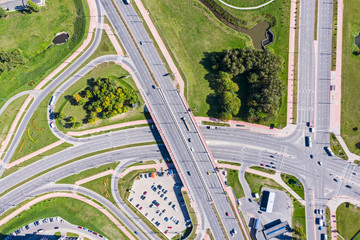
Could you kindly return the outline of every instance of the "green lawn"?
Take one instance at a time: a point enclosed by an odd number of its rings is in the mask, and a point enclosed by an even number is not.
[[[47,107],[53,92],[51,92],[39,105],[37,109],[34,112],[25,130],[18,146],[11,160],[14,161],[20,158],[38,150],[59,140],[52,133],[48,124],[47,119],[47,113],[48,115]]]
[[[91,190],[98,193],[103,196],[111,202],[116,206],[117,205],[112,195],[111,190],[111,179],[112,175],[109,175],[102,177],[89,182],[87,182],[81,185],[82,186]]]
[[[45,152],[27,160],[11,168],[5,169],[4,173],[2,174],[0,178],[3,178],[15,172],[20,169],[33,163],[47,156],[49,156],[58,152],[64,150],[69,147],[73,146],[74,145],[64,142],[58,146],[51,149]]]
[[[197,225],[198,227],[198,222],[196,216],[196,214],[194,210],[191,206],[190,203],[190,199],[187,192],[186,191],[182,191],[182,193],[187,209],[188,210],[192,225],[192,228],[188,228],[184,231],[187,233],[189,233],[185,231],[191,231],[191,232],[187,239],[195,239],[197,235],[196,233]],[[183,234],[183,236],[187,236],[187,234]]]
[[[21,97],[20,97],[9,104],[9,105],[0,116],[0,143],[5,139],[12,124],[19,110],[28,96],[29,95],[25,95]]]
[[[239,180],[238,174],[238,170],[227,169],[227,176],[228,186],[231,186],[234,192],[235,196],[237,199],[241,198],[245,196],[244,192]]]
[[[19,92],[26,90],[31,89],[58,66],[78,48],[86,36],[88,31],[89,13],[87,2],[84,0],[77,1],[71,0],[60,0],[55,2],[46,2],[46,7],[41,7],[41,11],[37,13],[27,14],[23,14],[19,12],[10,13],[8,17],[0,20],[0,50],[7,50],[16,48],[20,48],[24,53],[27,60],[26,64],[10,72],[0,74],[0,84],[1,88],[0,97],[7,99]],[[69,41],[65,44],[48,47],[56,33],[66,30],[70,36]],[[4,104],[1,101],[0,107]]]
[[[241,166],[241,164],[240,163],[232,162],[218,160],[218,163],[225,164],[227,164],[237,166]]]
[[[354,210],[354,205],[348,203],[344,203],[340,205],[339,206],[336,211],[337,229],[340,235],[345,239],[352,239],[357,232],[360,231],[360,210],[359,208],[355,209]]]
[[[239,7],[248,7],[257,6],[265,3],[269,1],[269,0],[237,0],[223,0],[223,2],[225,2],[234,6]],[[220,6],[224,6],[223,4]]]
[[[348,157],[344,150],[337,139],[335,134],[333,133],[331,133],[330,136],[330,141],[331,149],[334,153],[337,156],[345,160],[348,160]]]
[[[239,10],[233,9],[222,4],[218,1],[215,1],[219,4],[226,10],[233,15],[238,18],[246,22],[246,24],[242,27],[251,28],[254,26],[260,21],[270,21],[271,16],[276,17],[276,22],[275,26],[271,27],[271,30],[274,34],[274,42],[266,47],[268,49],[276,54],[281,56],[284,60],[284,66],[282,71],[279,76],[287,90],[288,78],[288,62],[289,40],[290,7],[291,1],[281,0],[276,0],[268,5],[259,9],[253,10]],[[286,124],[287,106],[287,92],[285,89],[283,99],[279,114],[275,117],[270,118],[267,122],[261,124],[268,125],[273,124],[276,128],[280,123],[283,128]],[[225,0],[228,1],[234,1],[251,2],[245,0]]]
[[[326,207],[325,213],[326,217],[326,222],[327,226],[330,226],[331,224],[331,215],[329,207]],[[327,227],[326,229],[327,233],[327,240],[331,240],[331,227]]]
[[[265,168],[257,166],[253,166],[249,168],[252,169],[263,172],[270,174],[275,175],[276,171],[268,168]]]
[[[158,0],[148,0],[143,2],[145,8],[149,10],[152,20],[170,53],[186,84],[185,95],[187,100],[195,115],[200,116],[206,116],[209,109],[209,104],[206,97],[213,92],[209,86],[209,82],[204,78],[207,73],[204,67],[200,62],[204,57],[204,53],[209,52],[220,51],[230,48],[241,48],[252,45],[250,39],[246,36],[227,27],[216,19],[199,1],[193,0],[176,1]]]
[[[360,108],[356,107],[356,103],[355,101],[360,94],[360,81],[358,77],[360,74],[360,55],[355,56],[352,51],[359,50],[354,43],[354,37],[360,32],[360,20],[357,9],[360,9],[360,1],[356,0],[348,0],[344,2],[343,30],[342,72],[342,84],[341,88],[342,92],[341,107],[341,134],[350,151],[356,154],[360,155],[360,136],[359,132],[360,126]]]
[[[303,199],[305,199],[304,192],[304,188],[302,183],[295,177],[291,175],[283,173],[281,173],[281,177],[284,182],[295,192]],[[298,185],[295,184],[299,183],[298,184]]]
[[[127,71],[120,66],[114,63],[110,62],[111,63],[104,63],[99,65],[75,83],[62,94],[58,101],[56,105],[56,112],[64,112],[67,118],[71,116],[76,118],[80,122],[85,118],[87,113],[83,108],[83,106],[77,106],[71,104],[67,97],[72,96],[82,90],[87,86],[87,80],[92,78],[96,79],[100,77],[105,77],[113,76],[117,78],[117,83],[121,86],[128,88],[131,88],[137,91],[138,98],[140,102],[137,108],[133,109],[126,113],[115,116],[114,118],[101,120],[97,121],[94,125],[89,124],[85,124],[78,130],[85,130],[128,121],[142,120],[146,119],[144,111],[144,102],[137,88],[135,83],[131,77],[126,77],[130,75]],[[66,121],[63,119],[56,120],[58,128],[66,133],[69,130],[74,131],[74,128],[66,128]]]
[[[43,218],[59,216],[73,224],[85,227],[103,235],[110,239],[128,239],[105,215],[95,208],[81,201],[70,198],[53,198],[38,203],[34,205],[28,210],[20,214],[15,218],[12,219],[0,227],[0,234],[8,234],[20,227]]]
[[[74,233],[68,232],[66,234],[67,237],[79,237],[79,235]]]
[[[75,182],[86,178],[97,174],[108,170],[114,170],[116,167],[120,162],[114,162],[116,163],[111,163],[103,165],[100,166],[96,168],[92,168],[81,172],[80,173],[69,176],[58,181],[57,183],[62,184],[74,184]]]

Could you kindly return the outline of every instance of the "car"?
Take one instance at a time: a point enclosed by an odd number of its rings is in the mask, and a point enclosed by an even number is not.
[[[332,179],[336,182],[340,181],[336,178]]]
[[[191,138],[188,138],[188,141],[191,142]]]
[[[129,202],[130,200],[130,203],[133,199],[134,198],[130,198]]]
[[[43,229],[39,229],[38,228],[37,232],[41,233],[45,231]]]
[[[162,213],[165,213],[166,211],[166,209],[164,209],[163,208]]]
[[[137,204],[136,207],[139,207],[141,205]]]
[[[270,165],[266,165],[266,167],[271,168],[271,166]]]
[[[271,167],[274,169],[276,169],[276,167],[274,166]]]
[[[87,230],[87,228],[83,227],[83,230]]]
[[[151,86],[153,87],[151,88],[156,89],[156,86],[154,85]]]
[[[92,233],[93,231],[89,229],[88,228],[88,232]]]
[[[168,226],[168,229],[172,229],[172,226]]]
[[[276,164],[274,162],[270,162],[270,164]]]
[[[82,229],[82,227],[80,226],[77,227],[80,229]]]
[[[171,200],[168,204],[170,206],[172,204]]]
[[[321,213],[322,214],[324,214],[324,210],[322,208]]]
[[[275,156],[271,155],[270,156],[271,158],[275,158]]]
[[[162,216],[163,213],[159,213],[159,216]]]
[[[164,221],[168,222],[168,220],[169,220],[167,216],[166,218],[165,216]]]
[[[148,213],[145,213],[145,216],[148,216]]]
[[[321,160],[320,162],[319,160],[318,163],[321,167],[322,163]]]
[[[179,222],[179,221],[178,219],[175,223],[177,226]]]
[[[163,233],[167,234],[168,232],[168,230],[167,230]]]
[[[155,219],[156,218],[152,218],[151,222],[152,220],[152,223]]]
[[[165,193],[165,189],[162,189],[162,192]]]
[[[148,178],[148,175],[146,174],[143,175],[145,176],[143,177]]]
[[[139,210],[142,210],[142,207],[140,207]]]
[[[170,207],[175,208],[175,204],[174,204]]]
[[[151,208],[152,208],[154,204],[152,203],[148,206]]]
[[[156,210],[157,215],[160,211],[161,210]]]
[[[165,190],[164,193],[165,194],[169,191]]]
[[[160,194],[162,192],[160,191],[159,190],[157,194]]]
[[[143,45],[143,42],[141,41],[138,43],[141,45]]]
[[[207,175],[210,175],[210,172],[208,170]]]
[[[164,198],[165,202],[168,198],[166,197]]]
[[[54,219],[53,218],[49,218],[50,222],[54,222]]]
[[[248,198],[249,202],[252,202],[252,199],[250,198]]]
[[[162,198],[164,195],[165,194],[161,194],[160,197]]]
[[[157,187],[160,191],[162,189],[162,185],[158,185]]]
[[[30,228],[29,225],[26,225],[25,228],[27,230]]]
[[[350,185],[346,185],[346,187],[351,189],[353,187]]]
[[[353,175],[357,175],[357,173],[355,172],[352,173]]]
[[[190,149],[193,153],[194,150],[192,146]]]
[[[256,211],[260,214],[262,214],[262,211]]]
[[[94,235],[99,235],[95,232],[93,232]]]
[[[307,126],[310,127],[311,127],[311,122],[307,122]]]
[[[311,153],[310,158],[313,159],[313,155]]]
[[[190,177],[191,175],[190,171],[187,171],[187,173]]]
[[[53,128],[55,127],[53,126],[55,126],[53,122],[50,122],[50,127]]]
[[[309,129],[310,134],[311,133],[313,132],[313,128],[311,126]]]
[[[57,227],[54,227],[54,229],[58,229],[60,227],[55,226]]]
[[[140,178],[143,178],[144,177],[143,174],[140,174]]]
[[[229,213],[227,212],[224,213],[226,214],[224,215],[229,216]]]

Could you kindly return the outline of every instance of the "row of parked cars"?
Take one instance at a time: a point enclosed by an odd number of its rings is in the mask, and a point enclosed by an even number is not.
[[[78,229],[83,229],[81,230],[88,231],[90,233],[94,234],[95,236],[99,236],[101,238],[105,238],[103,239],[107,240],[107,238],[102,236],[102,235],[95,232],[91,230],[84,227],[78,226]]]

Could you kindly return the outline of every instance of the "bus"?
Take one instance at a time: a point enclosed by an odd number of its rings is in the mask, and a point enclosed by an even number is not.
[[[191,131],[191,129],[185,117],[182,118],[182,119],[184,122],[188,131]]]
[[[329,156],[333,156],[334,154],[330,148],[326,146],[325,148],[324,146],[324,149]]]
[[[305,136],[305,146],[308,147],[312,147],[312,141],[310,136]]]
[[[49,106],[52,106],[54,104],[56,97],[54,96],[52,96],[49,103]]]

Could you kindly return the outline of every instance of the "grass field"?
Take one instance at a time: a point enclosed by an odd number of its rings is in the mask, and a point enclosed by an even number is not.
[[[205,52],[221,51],[230,48],[241,48],[251,45],[251,41],[248,37],[233,30],[221,23],[199,2],[195,0],[174,1],[158,0],[148,0],[142,2],[150,13],[152,20],[170,53],[185,82],[185,95],[191,108],[196,116],[206,116],[209,109],[209,103],[207,103],[207,97],[212,91],[209,86],[209,82],[204,78],[207,72],[200,62],[204,57]]]
[[[270,0],[250,0],[252,1],[246,0],[223,0],[223,2],[230,4],[237,7],[248,7],[257,6],[265,3],[269,1]]]
[[[98,193],[103,196],[111,202],[116,206],[116,203],[112,195],[111,190],[111,179],[112,175],[109,175],[102,177],[89,182],[87,182],[81,185],[82,186],[91,190]]]
[[[194,210],[191,206],[190,201],[190,199],[187,192],[186,191],[182,191],[182,193],[186,206],[187,210],[188,210],[192,225],[193,225],[192,228],[187,228],[184,232],[192,230],[191,231],[191,232],[187,239],[195,239],[197,235],[196,233],[196,229],[198,225],[198,220],[197,222],[196,214]],[[187,234],[183,234],[183,236],[187,236]]]
[[[249,168],[252,169],[263,172],[270,174],[275,175],[276,172],[274,172],[276,171],[268,168],[265,168],[257,166],[253,166]]]
[[[37,109],[34,112],[25,130],[18,146],[14,153],[14,154],[11,160],[12,161],[16,160],[31,153],[36,151],[57,141],[58,139],[52,133],[48,124],[47,119],[47,113],[48,115],[47,107],[53,92],[51,92],[39,105]]]
[[[227,172],[227,176],[228,186],[231,186],[234,192],[236,198],[238,199],[244,197],[245,197],[245,195],[242,187],[240,183],[238,175],[238,171],[236,170],[228,169]]]
[[[47,2],[45,7],[41,7],[41,11],[37,13],[27,14],[23,14],[19,12],[10,13],[7,18],[0,20],[0,50],[7,50],[16,48],[20,48],[24,53],[27,60],[26,64],[10,72],[0,74],[0,86],[2,86],[0,97],[7,99],[18,92],[31,89],[47,75],[64,61],[75,49],[79,47],[86,36],[88,31],[89,13],[88,6],[86,0],[75,1],[73,0],[60,0],[55,2]],[[50,44],[55,34],[62,31],[67,31],[71,37],[66,44],[60,45],[53,45],[49,48],[47,48]],[[1,101],[0,107],[4,104]]]
[[[100,166],[96,168],[92,168],[84,171],[77,174],[72,175],[57,181],[57,183],[62,184],[74,184],[75,182],[86,178],[97,174],[108,170],[114,170],[116,167],[120,162],[114,162],[116,163],[111,163],[103,165]]]
[[[0,116],[0,143],[5,139],[12,124],[19,110],[28,96],[29,95],[25,95],[21,97],[20,97],[9,104],[9,105]]]
[[[51,149],[45,152],[27,160],[13,167],[6,169],[5,170],[1,176],[0,178],[3,178],[15,172],[20,169],[33,163],[47,156],[49,156],[58,152],[64,150],[69,147],[73,146],[74,145],[64,142],[58,146]]]
[[[305,236],[306,231],[305,212],[305,207],[301,205],[301,203],[297,201],[294,197],[281,186],[277,183],[274,180],[253,174],[247,173],[246,171],[245,176],[245,178],[249,185],[252,192],[253,193],[257,192],[260,195],[262,188],[265,187],[276,189],[286,192],[292,200],[294,209],[293,212],[292,218],[293,228],[298,225],[302,230],[302,236]],[[304,239],[306,238],[302,238],[300,239]]]
[[[359,50],[354,43],[354,37],[360,32],[360,20],[358,17],[358,10],[360,7],[360,1],[356,0],[348,0],[344,2],[343,30],[342,69],[342,84],[341,88],[342,92],[341,107],[341,134],[350,151],[356,154],[360,155],[360,108],[357,107],[355,99],[360,95],[360,80],[358,77],[360,74],[360,55],[355,56],[352,51]]]
[[[131,77],[126,77],[130,75],[127,71],[120,66],[116,64],[111,62],[112,63],[104,63],[99,65],[75,83],[62,94],[58,101],[56,105],[56,112],[64,112],[67,118],[71,116],[76,118],[80,122],[85,118],[87,113],[82,106],[71,105],[71,104],[67,97],[72,96],[82,90],[87,86],[87,80],[92,78],[96,79],[99,77],[106,77],[113,76],[117,78],[117,83],[121,86],[134,89],[137,93],[138,98],[140,102],[137,108],[133,109],[126,113],[119,115],[115,116],[114,118],[101,120],[101,119],[94,124],[85,124],[78,130],[85,130],[128,121],[142,120],[146,119],[144,111],[144,102],[137,88],[135,83]],[[74,131],[74,129],[65,127],[66,122],[62,119],[57,119],[56,122],[59,129],[65,132],[69,130]]]
[[[330,141],[331,149],[334,153],[337,156],[345,160],[348,160],[348,157],[344,150],[337,139],[335,134],[333,133],[331,133],[330,136]]]
[[[336,211],[337,229],[340,235],[345,239],[352,239],[357,232],[360,231],[360,210],[359,208],[355,209],[354,210],[354,205],[346,203],[340,204]]]
[[[241,166],[241,164],[240,163],[232,162],[218,160],[218,163],[225,164],[227,164],[237,166]]]
[[[110,239],[127,239],[127,237],[103,214],[95,208],[81,201],[70,198],[53,198],[38,203],[34,205],[28,210],[20,214],[15,218],[12,219],[0,227],[0,236],[10,233],[18,228],[35,221],[44,218],[58,216],[73,224],[85,227],[103,235]]]
[[[284,60],[284,64],[283,69],[279,76],[283,83],[286,90],[288,82],[288,62],[289,40],[290,9],[290,5],[291,1],[281,0],[275,0],[275,1],[266,6],[259,9],[253,10],[239,10],[233,9],[222,4],[218,1],[215,1],[219,4],[226,10],[236,17],[248,23],[242,27],[251,28],[254,26],[260,21],[270,21],[270,16],[276,17],[276,22],[275,26],[271,27],[271,30],[274,34],[274,42],[266,47],[268,50],[273,51],[276,55],[280,55]],[[276,128],[280,123],[283,128],[286,124],[287,106],[287,91],[284,91],[284,95],[281,107],[278,116],[272,118],[262,124],[267,125],[274,124]]]
[[[305,199],[304,192],[304,188],[302,183],[295,177],[291,175],[287,174],[281,173],[281,177],[284,182],[295,192],[303,199]]]

